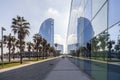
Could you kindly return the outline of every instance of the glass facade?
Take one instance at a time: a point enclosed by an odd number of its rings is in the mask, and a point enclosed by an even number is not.
[[[48,19],[47,19],[42,23],[40,27],[39,34],[48,41],[48,44],[49,42],[51,46],[54,46],[54,19],[50,18]]]
[[[69,54],[72,55],[74,59],[69,59],[73,62],[81,69],[89,75],[92,79],[93,80],[119,80],[120,78],[120,68],[119,70],[120,64],[119,65],[120,61],[120,11],[119,9],[120,5],[120,0],[72,0],[71,4],[71,8],[69,22],[67,37],[68,51]],[[71,47],[72,49],[72,50],[70,49]]]

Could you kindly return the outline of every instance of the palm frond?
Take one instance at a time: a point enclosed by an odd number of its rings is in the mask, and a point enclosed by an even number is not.
[[[20,28],[18,26],[13,24],[11,27],[12,28]]]
[[[24,22],[23,25],[26,26],[31,24],[27,22]]]

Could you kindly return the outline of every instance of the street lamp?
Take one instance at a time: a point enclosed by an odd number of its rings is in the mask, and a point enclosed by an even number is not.
[[[3,61],[4,56],[3,53],[3,31],[5,31],[7,30],[3,27],[1,27],[1,56],[2,66],[2,68],[4,64]]]

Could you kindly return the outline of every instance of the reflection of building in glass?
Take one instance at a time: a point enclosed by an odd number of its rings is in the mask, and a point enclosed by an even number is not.
[[[58,51],[61,53],[59,54],[63,54],[63,45],[59,44],[57,44],[57,51]]]
[[[41,36],[47,40],[48,42],[48,44],[49,42],[52,47],[54,44],[54,20],[51,18],[50,18],[46,20],[41,24],[39,32]]]
[[[92,38],[94,34],[92,26],[90,22],[87,18],[81,17],[79,19],[78,17],[77,26],[77,39],[78,47],[82,46],[86,46],[87,43],[90,43],[90,41]]]
[[[78,44],[69,44],[68,47],[68,53],[69,53],[76,52],[74,51],[78,48],[77,47],[76,45]]]

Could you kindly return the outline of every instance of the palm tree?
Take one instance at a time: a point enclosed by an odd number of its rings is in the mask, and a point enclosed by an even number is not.
[[[58,44],[56,43],[55,42],[56,51],[57,49]]]
[[[51,57],[52,56],[56,55],[54,47],[51,47],[49,48],[50,52]]]
[[[20,62],[22,65],[22,56],[23,46],[22,45],[27,34],[28,35],[29,35],[29,31],[30,27],[29,29],[30,24],[24,19],[24,17],[17,16],[17,18],[13,18],[12,25],[11,27],[13,32],[15,32],[13,33],[18,35],[18,38],[20,42]]]
[[[40,57],[42,52],[43,47],[41,46],[39,46],[39,51]]]
[[[46,41],[43,37],[42,41],[43,51],[43,60],[45,56],[45,50],[47,43],[47,39]]]
[[[57,48],[58,44],[56,42],[55,44],[56,50],[56,54],[57,54]],[[55,56],[56,56],[56,55],[55,55]]]
[[[41,35],[37,34],[36,33],[33,37],[33,40],[35,44],[35,47],[37,55],[37,61],[38,59],[38,55],[39,47],[42,42],[42,38]]]
[[[13,36],[12,41],[12,56],[14,60],[14,52],[15,52],[17,39],[16,40],[15,36]]]
[[[12,35],[10,33],[7,37],[7,35],[3,36],[4,38],[4,43],[7,44],[7,47],[9,51],[8,55],[9,57],[9,63],[11,60],[11,54],[12,42],[14,40],[14,36],[10,36]]]
[[[4,37],[4,43],[7,44],[7,47],[9,51],[8,56],[9,56],[9,63],[11,61],[11,50],[12,50],[12,53],[14,53],[13,51],[15,50],[15,45],[14,44],[15,43],[15,40],[16,40],[14,36],[11,36],[11,33],[7,36],[7,35],[3,36]],[[11,49],[12,48],[12,49]]]
[[[29,60],[30,58],[30,56],[33,43],[29,42],[27,42],[27,46],[29,47],[27,47],[29,54],[28,52],[29,56]]]
[[[46,54],[46,58],[47,58],[50,51],[50,46],[49,42],[46,46],[45,50]]]

